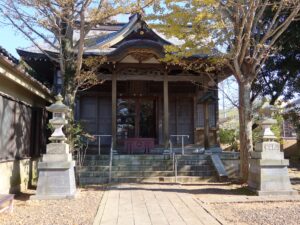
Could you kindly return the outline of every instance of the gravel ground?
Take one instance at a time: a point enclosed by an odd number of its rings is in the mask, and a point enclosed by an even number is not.
[[[26,191],[26,192],[16,196],[14,202],[14,210],[12,214],[4,213],[0,214],[0,224],[3,225],[64,225],[87,225],[92,224],[98,208],[103,192],[103,187],[99,186],[80,188],[77,191],[77,195],[75,199],[57,200],[37,201],[39,200],[29,200],[30,195],[34,194],[34,191],[30,190]]]
[[[274,203],[243,203],[221,204],[217,204],[212,207],[218,215],[225,219],[228,224],[237,225],[296,225],[300,225],[300,202],[278,202]]]
[[[229,224],[238,225],[300,225],[300,202],[298,201],[296,202],[272,202],[250,203],[235,203],[213,204],[209,205],[214,212],[222,218]],[[300,195],[300,167],[289,168],[289,173],[293,189],[298,191]]]

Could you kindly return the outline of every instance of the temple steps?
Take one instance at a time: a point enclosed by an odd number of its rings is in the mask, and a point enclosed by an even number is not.
[[[215,179],[215,178],[211,176],[207,177],[207,176],[202,177],[196,176],[177,176],[177,180],[175,176],[171,176],[169,177],[124,177],[112,178],[111,182],[116,183],[176,183],[191,183],[202,182],[200,181]],[[108,183],[109,179],[104,177],[85,177],[81,178],[81,184],[79,185],[101,184]]]
[[[172,156],[168,155],[114,155],[113,158],[111,172],[111,182],[175,182],[176,178],[175,176],[174,163]],[[177,161],[177,182],[196,182],[200,180],[212,178],[216,175],[209,155],[176,155]],[[76,173],[79,185],[108,183],[109,178],[109,155],[86,155],[83,166],[76,168]]]

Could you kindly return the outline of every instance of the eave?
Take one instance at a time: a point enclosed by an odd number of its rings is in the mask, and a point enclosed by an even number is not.
[[[55,100],[54,99],[50,90],[41,83],[35,79],[30,75],[18,67],[18,65],[13,62],[2,56],[0,56],[0,75],[5,77],[15,83],[24,88],[35,95],[49,102],[53,102]]]

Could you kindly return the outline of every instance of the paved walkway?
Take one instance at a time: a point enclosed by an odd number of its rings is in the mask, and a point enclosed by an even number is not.
[[[139,184],[121,184],[119,185],[111,186],[104,194],[94,221],[94,225],[211,225],[220,224],[214,217],[205,210],[197,199],[185,189],[178,185]]]

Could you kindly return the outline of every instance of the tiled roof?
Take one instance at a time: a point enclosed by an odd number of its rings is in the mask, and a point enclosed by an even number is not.
[[[0,46],[0,56],[4,57],[8,60],[12,62],[14,64],[19,64],[19,60],[17,59],[5,49],[4,48]]]
[[[0,58],[4,59],[4,60],[8,63],[14,68],[20,72],[24,78],[36,85],[43,90],[48,94],[52,96],[52,94],[50,90],[44,85],[40,82],[34,78],[23,69],[17,65],[19,65],[19,60],[14,57],[14,56],[9,53],[8,52],[7,50],[0,46]]]

